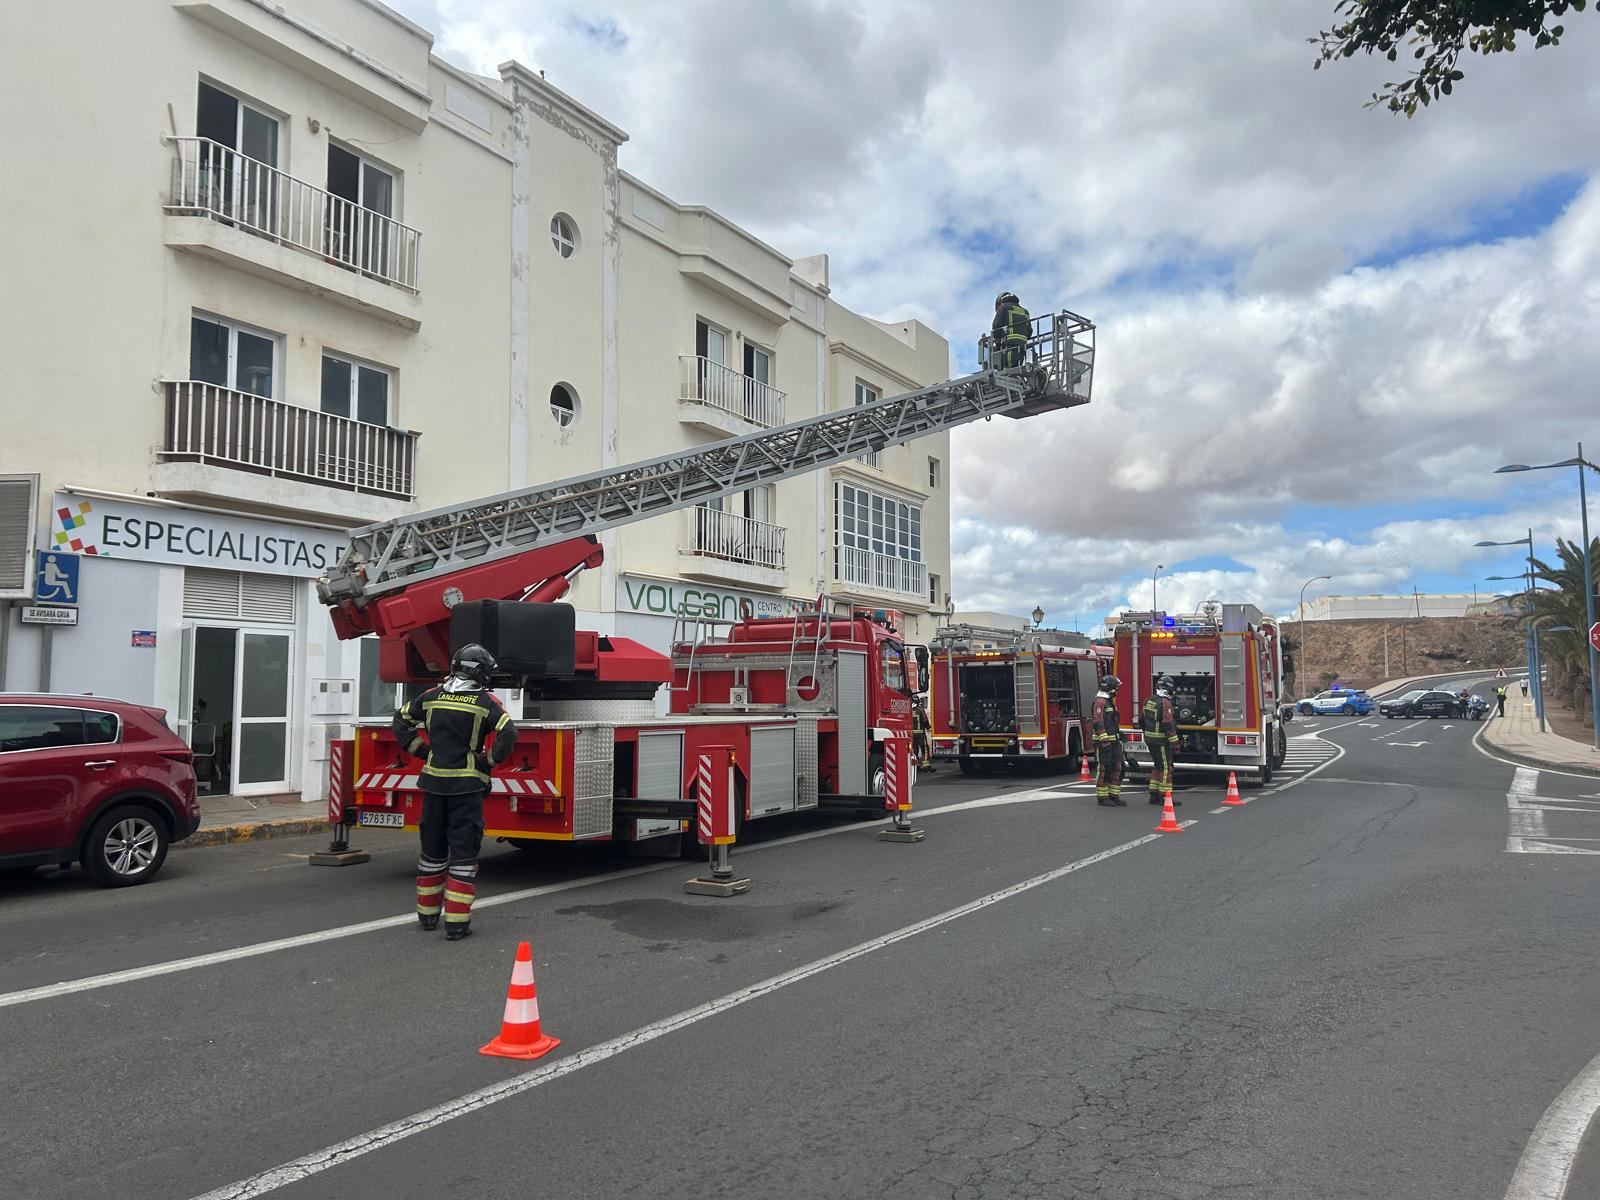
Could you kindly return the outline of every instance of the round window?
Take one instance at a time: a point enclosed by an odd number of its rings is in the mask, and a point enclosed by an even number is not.
[[[558,383],[551,390],[549,400],[550,410],[558,426],[565,428],[575,423],[580,411],[579,401],[573,389],[568,384]]]
[[[579,244],[577,228],[571,217],[563,213],[557,213],[550,222],[550,233],[553,246],[561,258],[570,258],[577,251]]]

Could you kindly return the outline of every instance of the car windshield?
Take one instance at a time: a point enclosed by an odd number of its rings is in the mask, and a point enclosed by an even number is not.
[[[1396,698],[1402,701],[1412,700],[1428,694],[1422,690],[1412,690]]]

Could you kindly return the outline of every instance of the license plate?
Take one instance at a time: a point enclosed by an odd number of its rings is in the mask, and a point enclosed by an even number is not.
[[[405,814],[401,812],[367,812],[363,811],[358,814],[358,824],[362,826],[395,827],[405,827]]]

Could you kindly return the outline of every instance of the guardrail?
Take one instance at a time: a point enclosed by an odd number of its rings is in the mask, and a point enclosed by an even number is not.
[[[701,355],[681,355],[680,360],[680,399],[704,403],[767,428],[785,424],[786,393],[750,377],[731,367]]]
[[[927,593],[927,571],[925,563],[848,546],[836,546],[836,573],[839,581],[884,590],[925,597]]]
[[[690,510],[687,553],[779,570],[786,569],[786,527],[705,506],[697,506]]]
[[[199,381],[165,380],[166,406],[164,439],[157,456],[165,460],[209,463],[404,500],[414,500],[417,432],[374,425]]]
[[[419,287],[420,232],[393,219],[296,178],[208,138],[166,136],[176,149],[171,194],[165,210],[175,214],[203,215],[232,224],[333,263],[414,293]]]

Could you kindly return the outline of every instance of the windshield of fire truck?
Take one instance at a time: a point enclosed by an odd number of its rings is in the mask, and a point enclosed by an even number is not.
[[[1013,665],[1007,661],[978,664],[962,665],[958,672],[962,732],[971,733],[1013,732],[1016,726]]]
[[[883,683],[887,688],[901,692],[907,692],[906,679],[906,668],[903,648],[897,643],[886,641],[880,647]]]

